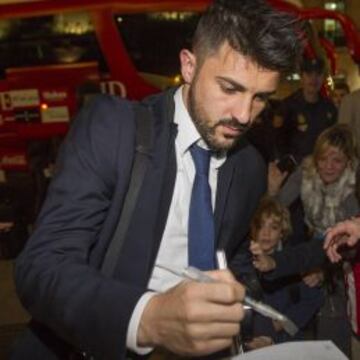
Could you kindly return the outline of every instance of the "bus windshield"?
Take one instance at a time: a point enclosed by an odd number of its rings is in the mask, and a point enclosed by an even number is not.
[[[193,12],[152,12],[154,13],[130,14],[122,14],[116,16],[116,21],[127,51],[138,71],[172,77],[179,73],[179,61],[178,57],[179,51],[183,48],[189,48],[194,29],[200,14]]]

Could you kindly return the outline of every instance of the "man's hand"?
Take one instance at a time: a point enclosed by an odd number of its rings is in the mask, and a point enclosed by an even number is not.
[[[250,250],[253,255],[253,264],[256,269],[261,272],[266,272],[274,270],[276,267],[276,263],[272,256],[268,255],[265,254],[258,243],[251,241],[250,246]]]
[[[346,245],[350,247],[354,246],[358,242],[360,238],[360,218],[354,218],[339,223],[332,227],[328,229],[326,235],[324,244],[324,248],[331,262],[339,262],[342,258],[338,251],[339,247]]]
[[[213,353],[231,346],[233,337],[240,332],[240,322],[244,315],[242,303],[245,291],[243,286],[234,279],[230,272],[225,270],[209,272],[207,273],[218,282],[210,283],[200,283],[192,281],[185,281],[164,293],[154,296],[146,306],[141,319],[138,334],[138,346],[163,347],[178,355],[189,356],[199,356]]]

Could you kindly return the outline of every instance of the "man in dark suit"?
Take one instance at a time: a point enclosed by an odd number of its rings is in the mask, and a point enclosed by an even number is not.
[[[154,348],[165,348],[176,354],[191,356],[206,355],[230,347],[233,336],[239,333],[243,310],[244,287],[227,271],[214,271],[210,273],[218,282],[209,284],[182,280],[163,270],[164,266],[180,270],[189,264],[188,253],[192,245],[188,237],[188,225],[193,219],[189,212],[193,182],[196,177],[192,151],[194,143],[211,156],[208,178],[215,221],[213,246],[209,242],[210,252],[214,253],[215,248],[225,248],[232,272],[240,279],[249,262],[246,238],[249,221],[266,184],[265,167],[260,156],[242,136],[265,106],[268,99],[276,90],[281,74],[290,70],[296,61],[299,49],[293,18],[272,9],[264,0],[245,0],[241,1],[220,1],[211,6],[201,19],[194,37],[192,50],[182,50],[180,54],[181,68],[184,83],[181,87],[143,101],[153,118],[153,148],[146,174],[113,277],[105,277],[98,271],[122,209],[133,161],[135,139],[134,104],[128,101],[102,96],[84,109],[75,121],[60,153],[56,172],[33,234],[16,264],[16,280],[19,297],[36,321],[33,331],[33,340],[43,344],[59,357],[68,358],[63,340],[79,349],[91,354],[97,359],[123,359],[128,349],[137,354],[147,354]]]
[[[301,88],[291,94],[282,101],[281,110],[283,119],[282,125],[279,129],[279,137],[281,140],[282,154],[292,154],[299,164],[304,158],[312,153],[316,140],[322,131],[336,123],[337,119],[337,110],[332,101],[321,93],[321,88],[324,82],[326,73],[325,63],[323,59],[319,58],[304,58],[300,65],[301,84]]]

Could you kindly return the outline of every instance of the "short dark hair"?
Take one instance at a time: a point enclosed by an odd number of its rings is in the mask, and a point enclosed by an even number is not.
[[[193,38],[193,50],[201,64],[208,55],[214,54],[225,41],[235,50],[248,57],[264,68],[287,74],[295,69],[302,51],[302,24],[300,20],[292,15],[277,10],[262,0],[217,0],[207,9],[200,19]]]
[[[301,72],[310,73],[324,74],[325,70],[325,61],[321,58],[307,58],[307,57],[302,59],[302,61],[300,65],[300,70]]]

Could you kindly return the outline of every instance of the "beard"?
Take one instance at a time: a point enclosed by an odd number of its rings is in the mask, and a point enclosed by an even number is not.
[[[250,126],[246,124],[242,124],[234,118],[229,118],[219,119],[215,124],[211,125],[211,121],[206,113],[205,109],[201,106],[200,102],[196,99],[196,95],[195,91],[196,79],[189,88],[188,107],[189,113],[195,126],[202,138],[210,149],[216,152],[227,151],[236,146],[242,136],[249,130]],[[239,135],[237,136],[224,135],[216,136],[216,129],[220,126],[227,126],[240,131]]]

